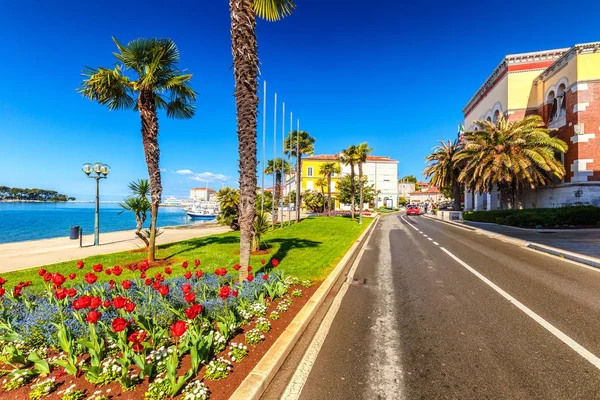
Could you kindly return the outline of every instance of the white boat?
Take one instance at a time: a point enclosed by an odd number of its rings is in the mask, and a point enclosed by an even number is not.
[[[212,202],[201,201],[194,203],[185,209],[187,215],[192,219],[211,220],[216,218],[219,211],[218,203]]]

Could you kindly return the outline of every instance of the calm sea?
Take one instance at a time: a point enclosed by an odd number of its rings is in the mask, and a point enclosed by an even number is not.
[[[95,203],[0,203],[0,243],[42,239],[69,236],[69,230],[72,225],[80,225],[84,234],[93,234]],[[100,232],[110,232],[124,230],[135,229],[135,217],[130,211],[117,215],[121,210],[117,204],[106,204],[100,203]],[[169,207],[161,207],[159,211],[158,222],[159,227],[201,223],[190,219],[181,208]],[[150,219],[149,215],[144,227],[149,227]]]

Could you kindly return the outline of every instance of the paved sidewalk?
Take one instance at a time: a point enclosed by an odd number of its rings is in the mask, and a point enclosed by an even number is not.
[[[144,246],[143,242],[135,235],[134,230],[105,233],[100,233],[100,246],[93,246],[93,235],[83,235],[83,247],[79,248],[79,240],[71,240],[67,237],[11,243],[0,244],[0,273],[72,260],[76,260],[95,255],[138,249]],[[157,244],[164,244],[231,231],[229,227],[214,225],[200,225],[202,226],[161,228],[162,234],[157,237]]]

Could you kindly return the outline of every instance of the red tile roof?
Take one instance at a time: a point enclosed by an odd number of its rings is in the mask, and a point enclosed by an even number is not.
[[[422,194],[425,195],[430,194],[432,195],[441,193],[439,189],[437,187],[433,187],[433,186],[423,191],[415,191],[410,193],[410,195],[418,195]]]

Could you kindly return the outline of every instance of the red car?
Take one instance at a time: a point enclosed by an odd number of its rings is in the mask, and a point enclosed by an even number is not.
[[[417,206],[413,205],[409,205],[407,208],[406,215],[420,215],[420,208]]]

